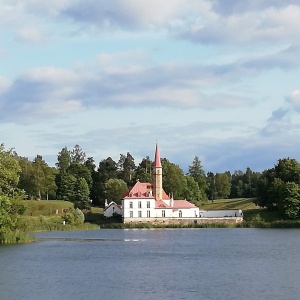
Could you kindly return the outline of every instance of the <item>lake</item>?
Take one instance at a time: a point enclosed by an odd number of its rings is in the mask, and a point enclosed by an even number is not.
[[[0,300],[50,300],[61,299],[65,300],[90,299],[143,299],[219,299],[229,300],[240,299],[270,299],[291,300],[300,298],[300,229],[235,229],[225,228],[221,229],[139,229],[135,230],[105,229],[90,231],[64,232],[45,232],[36,234],[37,242],[29,244],[0,246]]]

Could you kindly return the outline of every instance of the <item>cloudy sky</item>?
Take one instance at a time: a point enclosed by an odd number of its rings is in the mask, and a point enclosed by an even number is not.
[[[258,172],[274,166],[279,158],[290,157],[300,160],[300,0],[164,0],[54,0],[50,1],[30,0],[1,0],[0,8],[0,142],[5,144],[5,148],[15,148],[18,154],[32,159],[40,153],[49,165],[54,165],[59,151],[65,146],[71,149],[78,143],[89,157],[94,157],[96,163],[110,156],[117,161],[120,155],[130,152],[138,164],[142,157],[154,155],[155,144],[158,140],[162,156],[177,164],[186,171],[196,154],[201,160],[205,171],[218,172],[251,169]]]

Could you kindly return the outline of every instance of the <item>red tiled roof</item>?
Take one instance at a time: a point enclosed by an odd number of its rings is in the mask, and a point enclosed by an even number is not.
[[[163,201],[162,200],[159,200],[155,201],[155,208],[173,208],[167,204]]]
[[[178,209],[191,208],[196,208],[198,207],[193,204],[193,203],[186,201],[188,200],[174,200],[174,209]]]
[[[134,198],[146,198],[144,197],[150,198],[154,198],[152,194],[150,193],[152,190],[152,184],[148,182],[149,183],[142,183],[139,181],[137,181],[135,185],[124,195],[124,198],[129,198],[127,197]]]

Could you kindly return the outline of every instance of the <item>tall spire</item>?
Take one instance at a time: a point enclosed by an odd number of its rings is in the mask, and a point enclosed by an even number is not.
[[[161,165],[160,152],[159,154],[158,144],[156,143],[155,157],[154,166],[156,167],[160,167],[158,168],[162,167]]]
[[[153,169],[153,194],[156,200],[162,200],[162,167],[160,157],[160,155],[157,143],[156,142],[155,159]]]

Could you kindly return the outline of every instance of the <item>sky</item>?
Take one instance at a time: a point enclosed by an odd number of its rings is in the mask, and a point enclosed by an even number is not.
[[[50,166],[54,166],[59,152],[64,146],[71,150],[77,143],[89,157],[93,157],[96,164],[110,156],[117,162],[121,154],[131,153],[137,165],[142,158],[148,156],[153,159],[155,146],[158,142],[161,156],[187,171],[195,156],[199,157],[206,172],[245,171],[248,166],[254,171],[261,171],[273,167],[280,158],[290,157],[300,160],[300,2],[296,0],[163,0],[54,0],[50,1],[30,0],[2,0],[0,4],[0,143],[4,143],[6,149],[13,148],[21,156],[31,159],[40,154]]]

